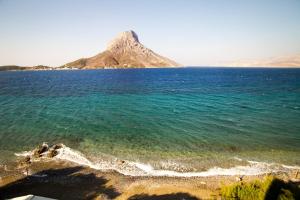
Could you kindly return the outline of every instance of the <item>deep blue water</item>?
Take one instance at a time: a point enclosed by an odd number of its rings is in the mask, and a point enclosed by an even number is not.
[[[5,163],[14,158],[14,153],[29,150],[43,142],[53,143],[61,142],[77,150],[94,159],[101,159],[107,156],[150,164],[159,168],[177,168],[174,170],[199,171],[215,166],[226,167],[234,165],[237,157],[242,159],[278,163],[289,165],[300,165],[300,69],[256,69],[234,68],[181,68],[179,69],[134,69],[55,71],[28,71],[0,72],[0,163]]]

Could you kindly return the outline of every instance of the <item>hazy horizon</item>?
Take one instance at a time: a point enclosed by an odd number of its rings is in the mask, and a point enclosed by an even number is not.
[[[195,1],[172,0],[160,1],[156,0],[150,1],[139,1],[135,0],[123,1],[114,0],[110,1],[96,1],[92,0],[84,1],[59,0],[47,1],[30,0],[26,1],[14,0],[0,0],[0,24],[2,28],[0,35],[0,65],[20,65],[24,66],[41,65],[59,66],[71,61],[84,57],[90,57],[104,50],[108,42],[120,32],[133,29],[138,35],[141,43],[160,54],[187,66],[206,66],[238,60],[259,60],[271,57],[295,55],[300,53],[300,1],[292,0],[282,1],[278,0],[274,1],[269,0],[259,1],[237,1],[233,0],[227,1],[216,0],[210,1]]]

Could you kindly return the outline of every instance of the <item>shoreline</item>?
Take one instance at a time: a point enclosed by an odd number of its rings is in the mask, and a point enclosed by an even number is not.
[[[96,162],[81,152],[75,149],[73,149],[61,143],[59,144],[49,145],[45,142],[32,150],[19,153],[15,153],[17,160],[27,157],[30,161],[41,162],[52,160],[63,161],[101,171],[109,171],[113,170],[125,176],[142,177],[179,177],[184,178],[199,177],[222,176],[254,176],[271,173],[288,173],[294,170],[300,170],[300,166],[294,166],[277,163],[271,163],[245,160],[235,157],[233,159],[239,161],[234,165],[223,167],[215,165],[211,167],[208,167],[199,171],[179,171],[173,168],[156,168],[148,163],[144,163],[128,160],[123,160],[116,157],[112,157],[104,159],[101,159]]]
[[[33,162],[29,171],[29,176],[24,175],[20,169],[6,172],[6,176],[2,176],[0,180],[0,190],[6,198],[14,196],[18,196],[31,193],[36,195],[62,199],[75,197],[80,194],[85,195],[88,193],[96,193],[106,198],[127,199],[132,196],[145,194],[150,195],[162,195],[178,193],[187,194],[191,197],[200,198],[206,198],[210,199],[219,196],[221,186],[238,182],[241,179],[246,182],[256,179],[261,179],[269,174],[250,176],[220,176],[198,177],[172,177],[162,176],[158,177],[150,176],[129,176],[123,175],[113,170],[105,172],[65,161],[52,160],[43,162]],[[295,174],[292,173],[288,174],[282,173],[275,173],[274,175],[286,181],[291,180]],[[69,190],[68,194],[59,194],[65,189]],[[103,183],[101,187],[97,188],[100,182]],[[87,183],[89,187],[84,186]]]
[[[134,176],[124,175],[114,170],[104,171],[98,170],[67,161],[55,159],[51,159],[44,161],[32,162],[29,168],[29,175],[26,176],[24,169],[15,169],[7,171],[0,169],[1,174],[0,185],[0,193],[6,198],[30,194],[60,199],[92,199],[100,197],[100,199],[140,199],[134,197],[144,197],[164,195],[171,195],[170,198],[201,199],[220,198],[220,188],[225,185],[228,185],[242,181],[247,182],[258,179],[262,179],[267,176],[271,175],[279,178],[285,181],[300,181],[300,175],[296,170],[289,173],[284,172],[245,176],[232,175],[228,176],[186,177],[154,176]],[[63,192],[68,190],[68,194]]]

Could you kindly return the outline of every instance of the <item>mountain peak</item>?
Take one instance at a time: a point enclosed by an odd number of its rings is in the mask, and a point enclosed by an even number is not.
[[[137,35],[134,31],[130,30],[129,31],[125,31],[121,33],[114,39],[108,44],[107,49],[110,50],[114,49],[118,49],[127,45],[139,43],[139,40]]]
[[[130,31],[125,31],[119,34],[118,37],[123,39],[137,41],[135,42],[139,42],[138,35],[132,30],[128,30]]]
[[[108,44],[106,50],[92,57],[88,58],[83,58],[64,65],[64,67],[72,67],[84,69],[105,68],[126,68],[139,67],[143,68],[148,67],[166,67],[179,66],[179,64],[154,52],[143,45],[139,41],[137,34],[134,31],[130,30],[121,33]]]

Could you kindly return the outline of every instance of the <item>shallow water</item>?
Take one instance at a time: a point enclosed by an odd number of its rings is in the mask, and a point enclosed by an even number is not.
[[[252,69],[230,68],[183,68],[181,69],[134,69],[63,71],[34,71],[0,72],[0,163],[6,163],[16,158],[13,153],[32,149],[41,142],[62,143],[82,153],[93,162],[106,162],[111,163],[118,159],[147,164],[156,169],[191,172],[199,172],[215,167],[227,168],[245,164],[245,160],[300,166],[300,69]]]

